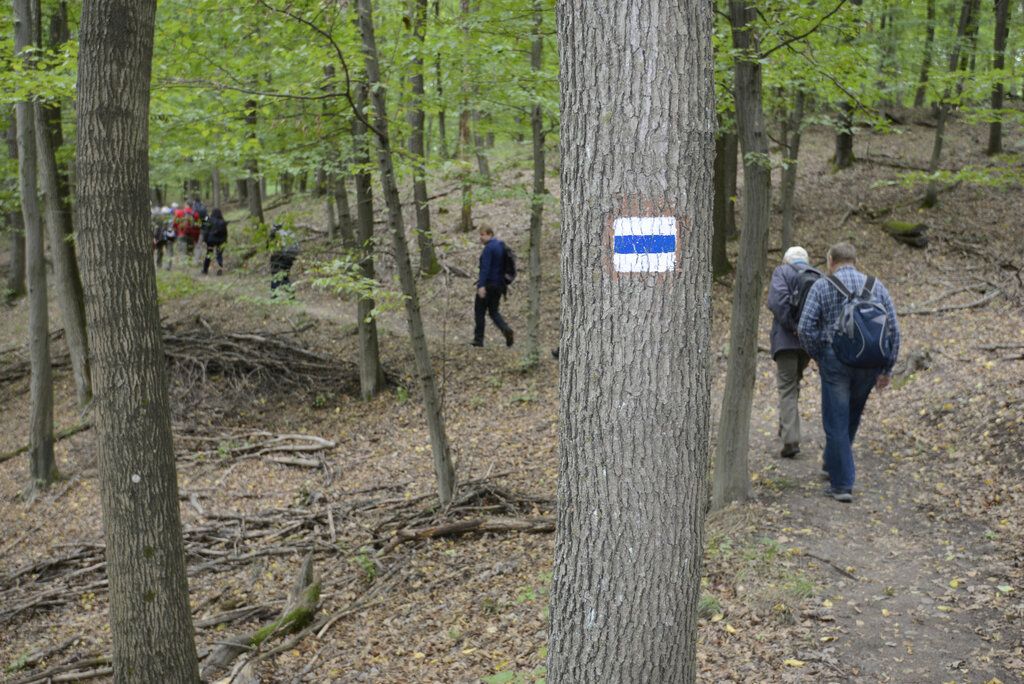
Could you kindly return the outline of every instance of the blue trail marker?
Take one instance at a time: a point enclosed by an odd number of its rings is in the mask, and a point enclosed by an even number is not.
[[[675,217],[628,217],[616,219],[613,224],[614,238],[614,271],[619,272],[670,272],[675,270],[677,233]]]

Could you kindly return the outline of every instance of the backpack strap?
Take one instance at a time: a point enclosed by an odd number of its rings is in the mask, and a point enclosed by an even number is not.
[[[849,299],[853,297],[852,293],[842,282],[838,277],[833,274],[827,275],[827,281],[842,294],[845,298]]]
[[[875,286],[876,280],[874,276],[867,276],[864,287],[862,292],[864,296],[872,294]]]

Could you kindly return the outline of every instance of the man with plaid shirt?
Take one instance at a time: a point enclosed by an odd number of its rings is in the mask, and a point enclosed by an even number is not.
[[[838,501],[851,503],[855,472],[852,446],[868,396],[875,386],[882,390],[890,384],[893,367],[897,359],[900,345],[900,333],[895,309],[888,291],[880,281],[875,280],[873,292],[884,305],[887,313],[892,352],[888,364],[881,368],[854,368],[839,361],[831,345],[834,327],[842,312],[846,297],[827,279],[823,278],[815,283],[808,293],[798,328],[799,339],[805,350],[817,361],[822,387],[822,417],[826,440],[823,469],[829,477],[830,486],[825,493]],[[850,243],[839,243],[830,248],[828,255],[828,267],[831,274],[840,280],[850,292],[859,293],[864,287],[868,277],[856,269],[856,250]]]

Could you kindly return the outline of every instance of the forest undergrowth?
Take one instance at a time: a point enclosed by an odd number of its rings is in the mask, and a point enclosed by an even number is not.
[[[359,402],[350,370],[356,356],[355,305],[313,288],[299,261],[295,301],[269,301],[266,267],[254,259],[242,269],[231,249],[223,278],[161,274],[161,313],[177,354],[172,357],[175,441],[193,612],[201,655],[280,616],[304,558],[311,554],[321,589],[319,610],[297,633],[276,634],[211,678],[256,675],[264,681],[531,682],[544,678],[557,458],[558,368],[548,355],[529,373],[490,329],[487,348],[470,348],[472,283],[478,247],[471,236],[451,234],[457,199],[444,199],[439,217],[446,272],[424,283],[423,303],[462,489],[446,516],[435,512],[430,453],[400,312],[382,314],[382,354],[390,390],[372,402]],[[903,315],[904,359],[893,387],[871,397],[858,443],[858,486],[848,507],[821,496],[818,378],[812,369],[805,378],[801,406],[806,435],[800,460],[777,458],[774,367],[766,352],[759,360],[752,434],[752,501],[709,516],[698,654],[702,682],[1024,682],[1024,370],[1024,234],[1018,212],[1022,190],[958,186],[943,193],[938,208],[921,212],[889,161],[923,164],[931,131],[908,124],[897,136],[858,132],[854,168],[831,172],[829,132],[815,129],[805,137],[797,191],[797,239],[820,264],[829,244],[844,238],[857,244],[863,269],[884,279]],[[96,460],[87,427],[57,444],[61,482],[30,502],[22,498],[26,469],[23,455],[0,462],[0,681],[28,683],[71,673],[106,676],[110,646]],[[26,442],[28,378],[0,379],[0,455]],[[476,216],[525,255],[528,208],[525,200],[500,198],[477,208]],[[546,224],[542,332],[546,349],[558,345],[558,224]],[[714,400],[719,402],[727,351],[730,277],[714,290]],[[0,370],[16,364],[27,318],[24,303],[0,311]],[[928,223],[931,243],[924,251],[895,242],[872,217],[885,207],[895,219]],[[949,140],[950,164],[984,163],[979,129],[957,123]],[[56,377],[57,428],[81,427],[69,370],[61,365]],[[279,208],[313,229],[325,220],[311,202]],[[511,294],[506,305],[511,323],[525,328],[526,289]],[[309,231],[305,252],[327,249],[322,233]],[[386,283],[393,267],[384,257],[379,267]],[[763,347],[771,319],[761,316]],[[514,170],[503,173],[508,183],[522,182]]]

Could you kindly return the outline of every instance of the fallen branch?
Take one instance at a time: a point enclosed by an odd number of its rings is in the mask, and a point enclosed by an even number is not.
[[[555,530],[555,519],[551,515],[529,519],[485,518],[459,521],[422,528],[397,530],[392,536],[390,540],[376,555],[380,557],[386,555],[402,543],[433,538],[460,536],[470,533],[505,532],[549,533]]]
[[[949,305],[926,309],[916,309],[902,310],[898,312],[900,316],[923,315],[930,315],[955,311],[979,308],[984,306],[1003,293],[1001,289],[993,289],[982,297],[974,301],[968,303],[955,305]]]
[[[107,655],[102,655],[61,665],[11,681],[6,684],[37,684],[42,682],[75,681],[74,678],[58,678],[58,675],[74,672],[78,670],[86,670],[92,672],[92,668],[107,666],[112,662],[111,657]],[[102,673],[91,677],[104,676]]]
[[[827,565],[840,574],[846,577],[855,580],[859,580],[856,576],[830,559],[819,556],[810,552],[804,551],[802,555],[811,558]]]
[[[54,436],[55,443],[91,428],[92,424],[88,421],[74,426],[57,431]],[[0,455],[0,463],[7,461],[29,451],[31,445],[25,445],[12,451]]]

